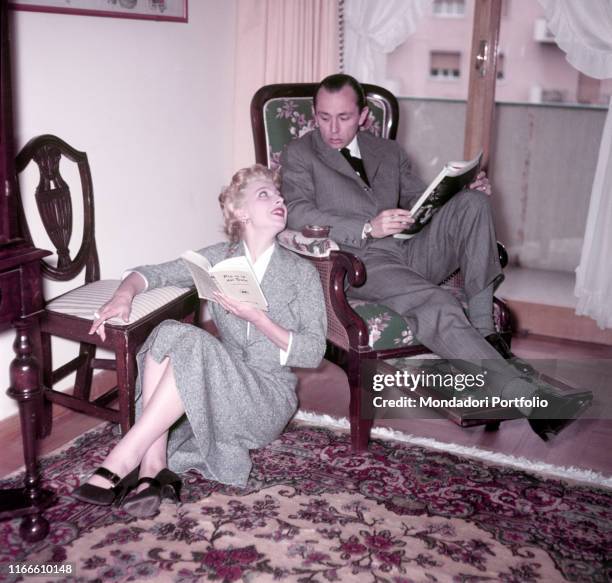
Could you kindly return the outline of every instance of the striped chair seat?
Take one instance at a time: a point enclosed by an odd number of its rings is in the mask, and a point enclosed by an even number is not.
[[[94,320],[94,312],[110,299],[122,280],[101,280],[86,284],[49,301],[46,306],[46,310],[89,320]],[[107,323],[119,326],[126,326],[138,321],[186,292],[190,289],[168,286],[147,291],[136,296],[133,302],[129,322],[125,322],[120,318],[109,319]]]

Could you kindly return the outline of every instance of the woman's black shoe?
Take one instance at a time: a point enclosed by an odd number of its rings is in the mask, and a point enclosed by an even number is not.
[[[530,417],[528,421],[532,429],[542,440],[547,441],[553,436],[559,433],[573,422],[589,408],[592,402],[593,396],[592,391],[587,391],[566,395],[554,394],[548,391],[538,389],[534,395],[548,401],[549,405],[546,409],[546,418],[539,418],[535,416]]]
[[[169,499],[177,503],[180,501],[181,479],[173,472],[164,467],[154,478],[147,477],[141,478],[138,482],[137,487],[143,484],[148,484],[148,487],[126,499],[123,504],[123,509],[133,516],[140,518],[149,518],[155,516],[158,512],[162,499]]]
[[[138,476],[138,468],[135,469],[122,479],[113,472],[104,467],[100,467],[92,474],[100,476],[108,480],[113,486],[105,488],[86,483],[78,487],[72,492],[72,496],[81,501],[92,504],[104,506],[110,505],[114,503],[119,505],[130,490],[135,486]]]
[[[162,487],[162,498],[167,499],[176,503],[180,503],[180,495],[182,484],[180,477],[175,473],[165,467],[157,474],[156,478],[160,483]]]

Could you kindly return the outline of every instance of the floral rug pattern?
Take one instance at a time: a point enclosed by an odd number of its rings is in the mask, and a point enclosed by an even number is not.
[[[110,425],[89,432],[42,461],[46,485],[57,491],[60,501],[45,513],[53,527],[48,537],[39,543],[27,544],[18,537],[19,519],[0,524],[0,581],[18,581],[7,570],[8,563],[74,563],[74,575],[58,578],[63,581],[201,581],[392,582],[531,582],[582,581],[591,583],[609,581],[612,550],[612,491],[567,483],[412,445],[374,439],[367,453],[353,455],[348,434],[318,427],[291,424],[282,436],[265,448],[253,452],[254,469],[245,490],[207,481],[194,472],[185,473],[181,506],[164,503],[157,518],[136,520],[119,508],[97,507],[76,502],[68,493],[100,463],[117,438]],[[19,486],[19,476],[3,482],[2,487]]]

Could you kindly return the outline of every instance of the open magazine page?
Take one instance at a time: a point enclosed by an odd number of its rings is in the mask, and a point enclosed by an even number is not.
[[[456,194],[471,184],[475,179],[479,171],[482,158],[482,151],[473,160],[462,162],[448,162],[420,197],[410,210],[415,222],[394,238],[410,238],[419,232],[431,219],[435,213],[441,207]]]

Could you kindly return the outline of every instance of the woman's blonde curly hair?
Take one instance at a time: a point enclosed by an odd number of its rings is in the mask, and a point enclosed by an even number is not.
[[[240,208],[244,197],[244,191],[246,187],[251,181],[259,179],[270,180],[278,189],[280,186],[280,173],[276,170],[272,170],[260,164],[256,164],[237,171],[233,176],[229,185],[224,188],[219,196],[219,201],[222,211],[224,219],[224,231],[228,237],[231,243],[236,243],[240,240],[242,233],[242,223],[236,216],[236,210]]]

